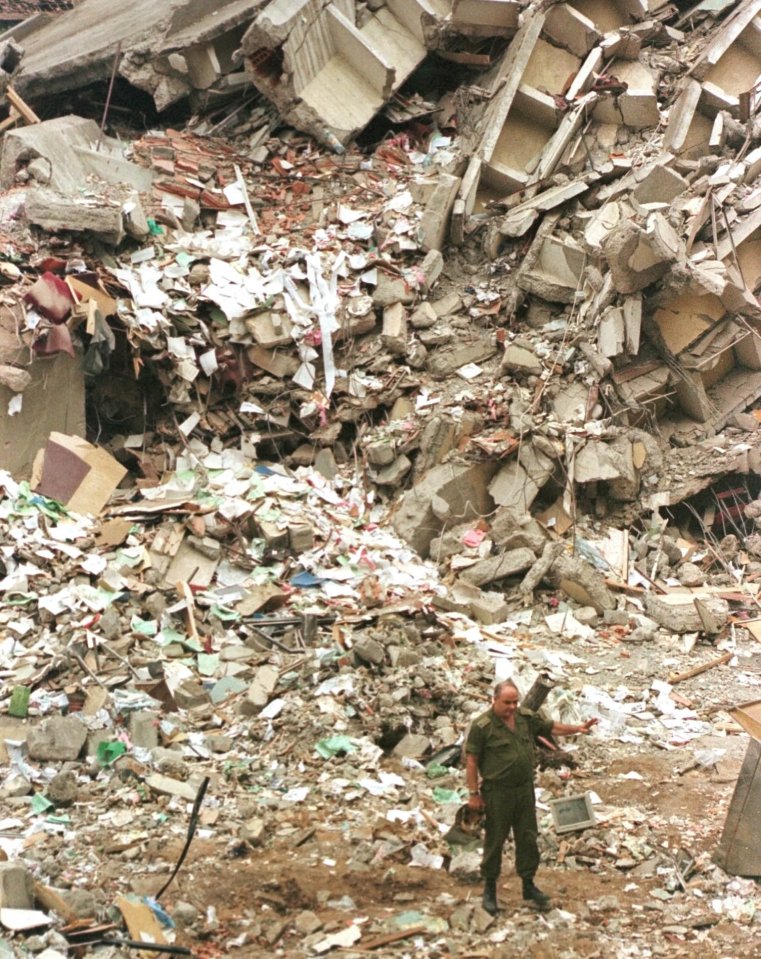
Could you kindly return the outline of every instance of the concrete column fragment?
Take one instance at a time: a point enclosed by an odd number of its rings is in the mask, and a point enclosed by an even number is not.
[[[494,503],[488,491],[488,485],[496,469],[496,463],[485,462],[469,465],[442,464],[433,468],[410,490],[402,497],[393,518],[393,526],[398,535],[415,549],[422,557],[427,557],[431,541],[447,526],[484,515],[494,509]]]

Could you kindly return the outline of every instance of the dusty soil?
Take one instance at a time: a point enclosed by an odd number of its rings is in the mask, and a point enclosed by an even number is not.
[[[521,900],[519,882],[512,871],[512,851],[508,846],[499,891],[502,912],[483,935],[462,932],[422,933],[423,954],[433,956],[503,956],[507,947],[490,943],[487,938],[505,932],[505,942],[521,942],[520,954],[537,959],[561,956],[607,959],[627,955],[692,956],[708,959],[761,955],[754,925],[720,917],[710,908],[711,882],[705,874],[718,841],[746,743],[744,735],[725,738],[726,755],[715,768],[690,770],[679,776],[673,753],[636,752],[607,761],[608,748],[601,741],[591,745],[585,762],[571,774],[572,791],[594,790],[608,807],[634,807],[647,825],[649,839],[673,855],[684,846],[700,865],[695,877],[665,905],[649,893],[664,886],[659,876],[632,878],[637,871],[614,866],[622,850],[604,842],[614,835],[599,827],[556,846],[557,840],[543,841],[545,860],[537,880],[561,910],[575,915],[572,921],[558,922],[556,912],[541,915]],[[414,868],[390,857],[377,864],[358,865],[350,860],[359,843],[391,831],[383,819],[359,828],[342,821],[341,808],[289,816],[290,839],[280,838],[276,824],[259,849],[223,837],[196,839],[186,863],[162,901],[171,910],[179,900],[192,903],[202,915],[196,928],[177,937],[199,956],[227,956],[230,942],[245,932],[247,941],[233,951],[238,956],[301,955],[304,935],[293,922],[305,911],[317,912],[325,931],[340,929],[358,917],[367,917],[368,927],[410,910],[444,918],[456,927],[455,913],[480,899],[480,885],[456,880],[442,870]],[[377,955],[410,955],[420,950],[414,936],[372,951]],[[131,884],[142,891],[160,885],[168,871],[134,874]],[[174,842],[156,852],[169,864],[180,854],[181,843]],[[540,772],[539,785],[557,786],[558,770]],[[634,770],[644,780],[620,779]],[[628,941],[636,951],[622,951]],[[341,909],[346,896],[354,903]],[[109,865],[118,873],[118,859]]]

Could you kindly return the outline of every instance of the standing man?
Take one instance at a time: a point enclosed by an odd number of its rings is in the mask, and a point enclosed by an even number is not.
[[[479,812],[485,809],[485,838],[481,870],[484,881],[483,908],[493,916],[498,910],[496,884],[500,873],[503,846],[512,828],[516,849],[516,870],[523,882],[523,899],[547,908],[551,899],[533,884],[540,859],[537,843],[538,832],[535,807],[534,781],[535,755],[534,743],[537,736],[566,736],[589,732],[599,720],[592,718],[580,725],[571,725],[543,719],[531,710],[519,708],[519,691],[511,679],[496,684],[492,706],[473,721],[466,743],[466,775],[469,792],[468,807]]]

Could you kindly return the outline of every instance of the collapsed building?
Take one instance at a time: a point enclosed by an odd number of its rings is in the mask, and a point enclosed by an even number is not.
[[[761,202],[756,83],[761,73],[761,2],[390,0],[175,0],[165,5],[80,0],[70,11],[23,21],[0,38],[0,81],[8,103],[1,149],[0,453],[6,520],[29,524],[3,544],[3,617],[15,689],[32,689],[32,718],[45,715],[48,649],[66,641],[53,673],[78,676],[69,698],[90,717],[99,713],[92,687],[103,668],[123,696],[111,705],[147,750],[163,709],[189,717],[178,742],[207,720],[236,731],[242,715],[263,739],[289,726],[299,693],[281,657],[304,654],[303,683],[317,677],[327,719],[361,730],[367,762],[457,753],[458,729],[438,722],[424,698],[468,712],[466,655],[452,666],[451,690],[433,680],[421,654],[440,658],[451,636],[503,651],[528,626],[595,644],[591,623],[619,641],[722,645],[710,668],[729,663],[758,602],[754,579],[761,570],[759,455]],[[163,754],[135,772],[154,794],[191,802],[198,794]],[[34,761],[73,761],[99,744],[77,729],[71,756],[31,737]],[[372,688],[371,707],[356,706],[349,666],[371,685],[387,670],[389,690]],[[419,665],[427,678],[397,702],[390,690]],[[684,742],[704,728],[681,701]],[[311,658],[316,637],[335,646],[318,668]],[[537,614],[546,591],[560,607],[557,620]],[[629,715],[601,696],[612,730]],[[65,551],[46,527],[63,516]],[[659,691],[656,708],[669,718],[675,700]],[[264,826],[247,825],[246,842],[259,843]],[[320,747],[344,758],[353,745]],[[316,953],[357,941],[337,938]]]

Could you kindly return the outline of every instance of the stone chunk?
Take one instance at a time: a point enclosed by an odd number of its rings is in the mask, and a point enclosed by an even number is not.
[[[383,312],[383,330],[381,339],[385,348],[395,355],[403,355],[406,349],[407,341],[407,314],[403,304],[399,302],[386,307]]]
[[[729,605],[727,601],[716,597],[696,600],[696,595],[687,593],[683,594],[672,593],[661,596],[646,592],[644,602],[646,614],[665,629],[676,634],[707,632],[712,635],[721,631],[727,623],[729,616]],[[701,616],[701,605],[704,611]]]
[[[700,567],[693,563],[687,562],[680,566],[677,572],[677,577],[682,585],[688,587],[696,587],[701,586],[705,583],[706,575]]]
[[[131,712],[129,722],[130,736],[134,745],[139,748],[151,749],[159,745],[158,726],[160,714],[152,710],[140,710]]]
[[[501,363],[501,369],[513,373],[539,376],[543,370],[543,366],[537,355],[530,350],[514,344],[511,344],[506,347]]]
[[[601,241],[602,251],[609,264],[614,287],[620,293],[630,293],[643,289],[663,276],[678,258],[682,249],[682,243],[673,229],[661,214],[651,214],[646,230],[630,220],[623,220]]]
[[[482,592],[479,596],[471,601],[470,608],[473,616],[480,624],[489,625],[502,622],[506,619],[509,613],[509,607],[503,594],[496,592]]]
[[[429,301],[425,301],[418,306],[411,315],[409,319],[410,325],[415,329],[426,329],[432,327],[438,321],[438,316],[432,305]]]
[[[585,606],[592,606],[600,615],[607,609],[616,609],[616,599],[606,585],[604,576],[582,558],[561,553],[555,557],[547,577],[552,582],[578,603]]]
[[[538,556],[543,549],[548,536],[541,525],[523,510],[517,510],[505,505],[497,509],[492,519],[490,534],[495,544],[504,550],[510,550],[522,547],[527,547]]]
[[[382,439],[370,443],[365,449],[368,462],[371,466],[377,467],[381,467],[390,465],[396,457],[396,452],[394,443],[392,439]]]
[[[25,370],[15,366],[4,364],[0,364],[0,384],[17,393],[23,392],[32,381],[31,374]]]
[[[25,210],[29,222],[53,232],[60,230],[97,234],[107,242],[117,245],[124,236],[124,230],[121,204],[111,206],[102,198],[95,199],[79,196],[64,196],[46,188],[40,188],[27,192]]]
[[[358,639],[355,643],[353,648],[356,656],[363,662],[373,665],[381,665],[385,660],[385,649],[383,645],[376,640],[365,636]]]
[[[494,464],[480,463],[467,466],[446,463],[432,468],[425,475],[400,501],[393,520],[393,526],[398,535],[423,557],[427,556],[431,542],[445,526],[450,517],[458,517],[465,521],[479,517],[492,511],[494,504],[486,489],[495,468]]]
[[[76,799],[78,792],[78,788],[77,779],[74,773],[70,771],[65,771],[55,775],[48,785],[46,792],[47,798],[57,806],[67,806],[72,804]]]
[[[279,677],[278,671],[274,666],[266,665],[259,668],[240,707],[240,713],[246,716],[257,715],[266,704],[274,691]]]
[[[410,286],[404,278],[388,274],[380,270],[378,274],[376,286],[372,296],[373,306],[378,307],[386,307],[398,302],[409,304],[414,300],[414,294]]]
[[[254,847],[262,845],[265,836],[266,826],[264,819],[254,817],[246,822],[242,825],[239,834],[240,839]]]
[[[22,863],[14,861],[0,863],[0,908],[6,909],[34,909],[33,880],[31,875]]]
[[[536,557],[529,549],[523,548],[505,552],[478,562],[464,570],[461,574],[461,579],[473,585],[479,586],[513,576],[526,571],[534,564]]]
[[[177,797],[192,801],[196,798],[197,790],[187,782],[177,780],[167,776],[156,773],[146,777],[145,783],[149,788],[158,793]]]
[[[409,733],[396,745],[392,751],[394,756],[401,758],[406,757],[406,758],[419,759],[424,756],[429,749],[431,744],[427,736]]]
[[[87,727],[76,717],[54,717],[29,729],[27,740],[30,759],[47,761],[71,761],[78,759],[87,738]]]
[[[399,485],[412,467],[412,463],[406,455],[402,454],[395,459],[392,463],[387,466],[374,470],[370,470],[370,477],[377,485],[394,487]]]

